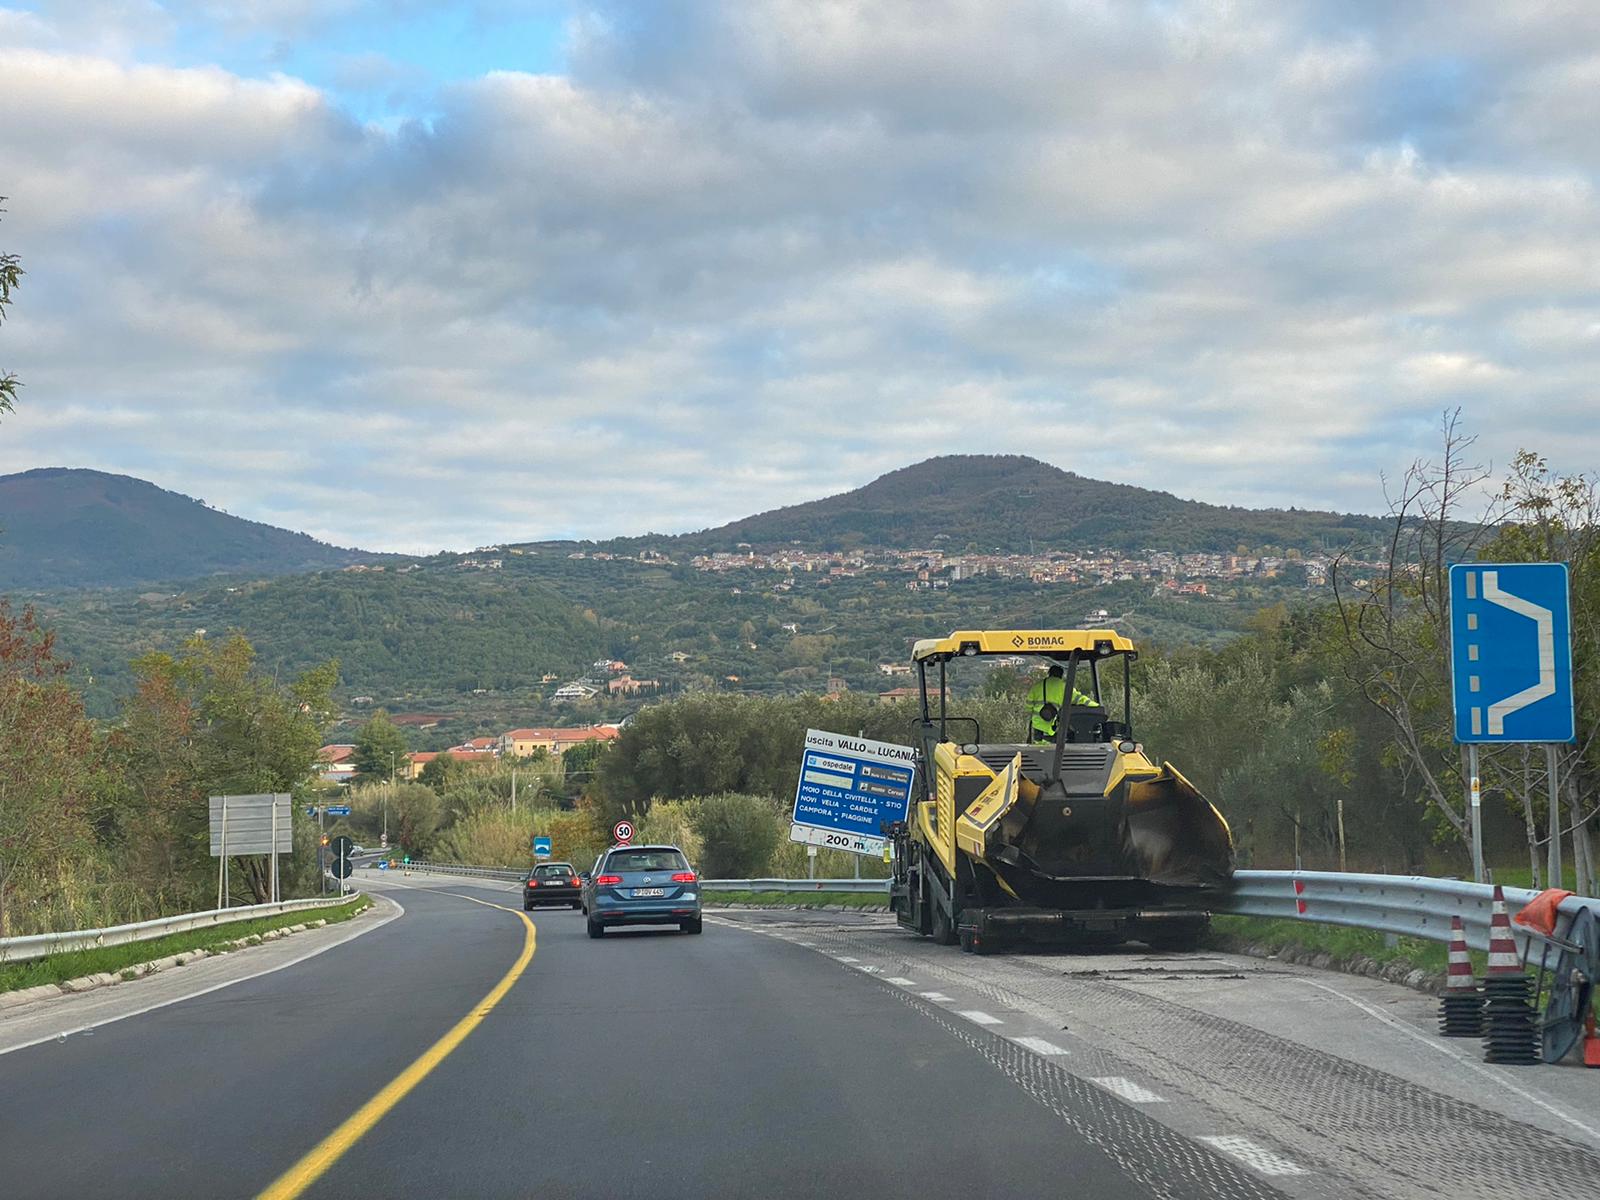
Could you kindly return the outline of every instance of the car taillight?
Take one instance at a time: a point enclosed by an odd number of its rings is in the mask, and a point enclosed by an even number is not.
[[[692,883],[696,881],[697,877],[693,871],[686,871],[673,874],[671,878],[673,883]]]
[[[538,881],[529,879],[526,884],[527,887],[532,888],[539,886]]]
[[[596,886],[611,886],[621,884],[623,881],[621,875],[601,875],[594,880]]]

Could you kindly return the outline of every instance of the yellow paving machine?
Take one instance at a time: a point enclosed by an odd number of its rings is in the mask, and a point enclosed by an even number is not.
[[[1169,763],[1154,765],[1132,734],[1130,664],[1138,655],[1132,641],[1109,629],[960,631],[913,646],[921,699],[918,785],[907,821],[888,828],[895,854],[890,904],[901,926],[976,954],[1020,941],[1091,946],[1138,940],[1160,950],[1193,949],[1210,921],[1203,904],[1207,890],[1228,884],[1235,863],[1231,833],[1223,816]],[[965,660],[983,656],[1019,656],[1061,665],[1063,678],[1028,743],[986,742],[976,719],[950,713],[950,673]]]

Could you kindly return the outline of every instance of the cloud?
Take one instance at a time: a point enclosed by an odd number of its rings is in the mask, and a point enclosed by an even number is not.
[[[564,75],[490,71],[437,92],[426,115],[376,128],[304,80],[155,65],[37,17],[0,16],[30,34],[0,55],[10,103],[0,136],[10,214],[0,234],[31,270],[0,354],[29,384],[22,409],[0,432],[0,471],[59,462],[131,471],[229,508],[349,543],[410,550],[543,535],[602,535],[697,527],[845,488],[935,452],[1026,452],[1081,472],[1226,503],[1381,508],[1377,474],[1427,450],[1438,411],[1459,403],[1496,459],[1533,444],[1571,470],[1596,462],[1600,431],[1589,418],[1600,359],[1595,143],[1580,104],[1600,72],[1600,35],[1587,6],[1139,5],[1025,0],[1004,10],[977,1],[660,3],[592,5],[572,14]],[[164,8],[163,20],[273,21],[274,36],[315,37],[318,6]],[[345,61],[346,87],[403,87],[395,65],[377,57]]]

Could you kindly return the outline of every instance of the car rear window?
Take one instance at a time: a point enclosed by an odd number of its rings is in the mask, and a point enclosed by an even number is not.
[[[542,878],[563,877],[572,875],[571,869],[566,866],[543,866],[536,868],[535,873],[537,877]]]
[[[613,852],[607,861],[606,868],[610,872],[666,871],[687,870],[688,863],[680,851],[664,849],[640,849]]]

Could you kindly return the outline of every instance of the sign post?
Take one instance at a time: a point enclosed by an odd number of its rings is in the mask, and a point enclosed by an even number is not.
[[[1557,745],[1575,740],[1568,570],[1566,563],[1457,564],[1450,568],[1450,638],[1455,741],[1467,745],[1471,829],[1475,880],[1483,883],[1480,744],[1545,744],[1550,811],[1547,863],[1552,887],[1561,883],[1560,816]]]
[[[915,773],[915,752],[912,748],[816,730],[807,732],[789,839],[813,847],[826,847],[878,858],[887,844],[884,826],[907,819]]]

